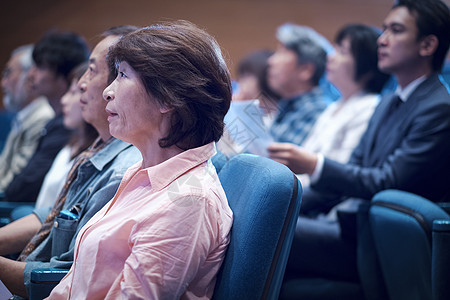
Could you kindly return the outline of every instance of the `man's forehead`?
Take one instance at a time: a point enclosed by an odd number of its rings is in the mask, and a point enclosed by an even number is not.
[[[97,62],[102,61],[106,61],[106,56],[109,49],[112,46],[117,42],[118,38],[118,36],[109,36],[107,37],[106,37],[97,44],[91,54],[89,61],[94,63]]]
[[[20,52],[16,54],[11,57],[10,58],[7,63],[7,66],[15,66],[20,64],[20,61],[22,57],[23,53],[20,53]]]
[[[388,15],[384,21],[384,25],[395,24],[406,24],[410,23],[415,24],[415,18],[407,8],[403,6],[402,6],[394,8],[390,11]]]

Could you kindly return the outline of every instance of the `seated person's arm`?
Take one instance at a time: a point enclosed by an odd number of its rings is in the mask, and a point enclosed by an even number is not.
[[[291,143],[273,143],[268,147],[269,157],[274,160],[289,167],[294,174],[306,174],[310,175],[314,172],[317,162],[317,155],[313,153],[308,151],[301,147]]]
[[[16,253],[22,251],[28,242],[41,227],[41,223],[37,217],[33,214],[27,216],[0,228],[0,253],[3,255]],[[24,279],[24,273],[25,263],[1,257],[0,258],[0,279],[8,288],[13,293],[22,296],[26,296],[25,286],[23,285]]]
[[[36,215],[31,214],[27,216],[11,223],[1,228],[0,229],[0,255],[4,255],[16,253],[21,252],[28,242],[41,227],[42,225],[40,221]]]
[[[0,256],[0,279],[10,291],[12,293],[26,298],[26,291],[23,282],[24,275],[23,274],[25,264],[26,263],[8,259]]]

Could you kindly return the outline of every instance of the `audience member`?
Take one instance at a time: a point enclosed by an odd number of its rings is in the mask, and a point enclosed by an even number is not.
[[[278,46],[275,53],[269,58],[268,81],[271,88],[283,98],[278,103],[278,112],[271,128],[271,134],[276,142],[287,142],[300,145],[309,133],[317,118],[331,100],[323,94],[318,84],[325,70],[327,51],[332,48],[326,40],[311,28],[292,24],[283,24],[277,31]]]
[[[74,69],[69,76],[71,84],[69,90],[61,97],[62,110],[64,118],[64,126],[72,131],[72,135],[68,143],[57,155],[49,171],[46,175],[37,199],[35,207],[38,208],[53,206],[65,182],[67,176],[76,157],[90,146],[98,136],[98,134],[94,127],[85,121],[82,116],[80,98],[82,94],[78,86],[78,81],[88,68],[88,62],[85,62]]]
[[[55,113],[55,117],[49,121],[41,132],[41,136],[36,150],[26,166],[22,170],[19,174],[15,175],[13,179],[4,190],[5,196],[4,200],[14,202],[35,202],[46,173],[47,173],[56,155],[67,143],[70,136],[70,131],[64,127],[60,101],[63,94],[68,90],[70,83],[67,77],[74,67],[87,60],[89,53],[89,49],[83,38],[75,33],[65,32],[50,31],[41,38],[35,45],[33,52],[34,65],[30,71],[31,88],[35,94],[46,96]]]
[[[238,90],[233,94],[230,108],[225,118],[225,128],[223,136],[217,144],[217,149],[228,157],[244,152],[267,156],[266,148],[273,140],[270,135],[269,130],[277,110],[277,103],[279,97],[268,85],[267,79],[268,59],[273,53],[273,51],[265,50],[259,50],[249,54],[239,63],[238,70]]]
[[[379,95],[389,76],[380,72],[377,66],[377,40],[379,33],[374,29],[365,25],[354,24],[346,26],[339,31],[336,37],[335,53],[328,57],[326,78],[339,90],[341,97],[338,101],[332,103],[319,117],[310,133],[301,146],[306,150],[316,153],[320,153],[328,158],[342,163],[346,163],[367,127],[368,122],[379,100]],[[296,156],[299,145],[276,143],[269,148],[270,157],[283,163],[286,156],[289,161],[290,156]],[[305,175],[300,176],[303,187],[309,185],[309,177]]]
[[[89,67],[79,81],[78,85],[82,93],[80,100],[83,118],[97,130],[99,137],[90,147],[76,158],[73,166],[68,175],[67,180],[53,208],[36,209],[34,213],[0,228],[0,255],[15,253],[23,250],[17,262],[0,256],[0,280],[15,294],[25,297],[27,293],[26,287],[30,286],[30,274],[33,269],[53,267],[69,269],[73,261],[73,252],[77,233],[90,218],[113,197],[126,169],[141,159],[139,152],[136,148],[120,140],[111,137],[108,127],[107,116],[105,109],[106,104],[101,95],[110,80],[109,69],[106,60],[106,55],[110,46],[114,45],[123,35],[137,29],[133,26],[123,26],[105,31],[103,40],[98,43],[91,54],[89,61]]]
[[[32,55],[33,45],[26,45],[18,48],[13,51],[9,60],[3,72],[2,81],[2,86],[4,94],[3,103],[7,111],[16,113],[11,130],[8,135],[5,146],[0,156],[0,192],[3,192],[15,176],[24,168],[35,151],[41,136],[41,131],[49,120],[54,117],[54,112],[44,97],[40,97],[37,91],[32,90],[29,81],[29,72],[33,64]]]
[[[0,107],[0,155],[3,150],[7,139],[11,129],[12,122],[16,114],[16,113],[11,111],[5,110],[3,106],[1,109]]]
[[[439,0],[420,1],[410,0],[398,0],[386,17],[383,24],[383,32],[378,41],[378,66],[381,71],[394,75],[399,85],[394,95],[386,95],[375,110],[367,129],[346,165],[304,150],[300,151],[294,160],[289,161],[289,167],[297,173],[314,174],[311,178],[311,187],[316,193],[312,195],[305,190],[302,206],[303,214],[314,209],[325,212],[331,205],[349,197],[370,200],[376,192],[391,188],[403,190],[418,194],[434,201],[449,201],[448,177],[450,179],[450,142],[450,95],[438,77],[450,44],[450,14],[448,6]],[[336,221],[316,219],[299,218],[287,270],[299,276],[320,276],[338,279],[357,279],[356,260],[356,222],[352,223],[351,211],[347,208],[345,213],[340,213]]]
[[[267,79],[268,64],[268,60],[275,52],[268,50],[259,50],[251,53],[244,57],[240,62],[238,66],[238,77],[237,81],[238,85],[238,91],[232,95],[232,101],[259,100],[259,104],[263,112],[264,120],[264,124],[269,127],[270,127],[273,121],[274,115],[277,111],[277,103],[280,98],[269,86]]]
[[[232,213],[214,167],[209,159],[215,154],[214,143],[223,134],[223,119],[231,101],[231,84],[229,74],[218,45],[210,35],[187,22],[174,22],[145,28],[125,36],[109,52],[110,65],[116,66],[118,75],[112,84],[106,88],[103,94],[107,104],[109,127],[112,135],[136,145],[144,159],[128,170],[115,197],[87,223],[78,236],[74,263],[68,274],[52,292],[49,299],[103,299],[107,298],[150,299],[212,298],[216,276],[225,255],[232,223]]]
[[[69,74],[69,78],[71,85],[68,91],[62,96],[61,100],[64,117],[64,126],[71,130],[72,135],[68,143],[57,155],[45,177],[35,205],[22,205],[14,208],[11,213],[10,219],[14,221],[31,213],[35,207],[40,208],[52,206],[56,200],[64,184],[69,171],[74,161],[74,158],[89,147],[98,135],[94,127],[83,120],[81,112],[80,101],[81,92],[76,84],[87,68],[89,63],[85,62],[78,66]],[[9,211],[8,203],[0,203],[0,206],[5,205]]]

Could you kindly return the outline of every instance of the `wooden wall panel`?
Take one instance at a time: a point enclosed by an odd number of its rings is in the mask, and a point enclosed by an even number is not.
[[[11,50],[20,45],[37,41],[46,30],[53,28],[76,31],[83,35],[94,45],[97,40],[95,36],[111,26],[123,24],[132,24],[140,26],[149,25],[161,20],[174,19],[187,19],[206,29],[215,36],[226,53],[232,74],[238,61],[247,53],[258,48],[274,48],[275,44],[274,34],[277,27],[285,22],[292,22],[311,26],[331,40],[336,32],[344,24],[356,22],[379,26],[392,5],[394,0],[279,0],[275,1],[265,0],[194,0],[190,1],[174,0],[58,0],[13,0],[7,2],[3,0],[0,9],[0,34],[1,38],[0,57],[0,65],[2,69],[9,56]]]

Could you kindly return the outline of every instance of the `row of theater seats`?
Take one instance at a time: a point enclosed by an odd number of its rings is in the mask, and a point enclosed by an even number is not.
[[[367,299],[418,300],[429,299],[439,300],[450,299],[450,222],[450,211],[448,203],[434,203],[417,195],[402,191],[394,190],[386,190],[376,194],[371,202],[361,208],[358,214],[358,237],[357,248],[359,283],[351,282],[334,281],[321,278],[293,279],[284,284],[281,294],[281,299],[304,299],[313,300],[344,299],[348,300]]]

